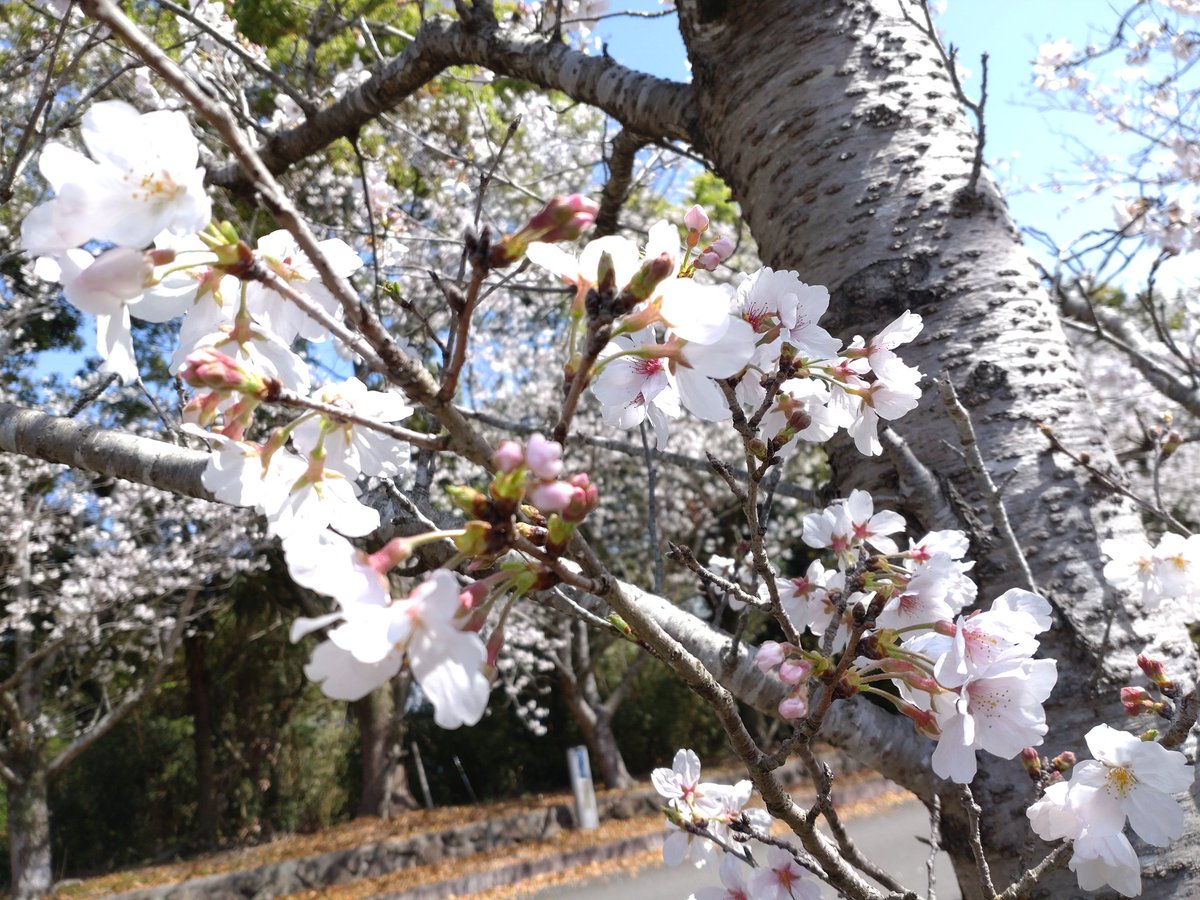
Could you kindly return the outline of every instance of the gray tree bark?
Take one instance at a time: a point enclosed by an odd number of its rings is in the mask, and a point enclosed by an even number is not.
[[[11,873],[12,896],[18,900],[40,897],[49,893],[53,880],[51,861],[48,778],[45,760],[31,758],[26,767],[13,767],[18,779],[7,783],[7,827]]]
[[[977,144],[936,46],[911,17],[921,15],[915,5],[893,0],[790,3],[779,0],[681,2],[681,23],[695,78],[699,148],[731,186],[768,265],[796,270],[808,282],[830,285],[836,330],[844,336],[873,333],[907,308],[923,315],[923,335],[902,355],[930,378],[949,375],[971,415],[992,479],[1004,483],[1004,503],[1039,587],[1056,607],[1056,626],[1043,642],[1043,654],[1059,660],[1059,682],[1047,707],[1046,752],[1084,748],[1081,735],[1098,721],[1122,722],[1116,691],[1129,677],[1137,653],[1151,643],[1186,677],[1195,677],[1196,656],[1182,623],[1163,615],[1136,624],[1101,579],[1100,540],[1141,531],[1132,506],[1104,492],[1050,449],[1038,426],[1045,422],[1063,443],[1117,468],[1049,298],[1040,285],[1000,194],[985,169],[973,192],[966,190]],[[999,886],[1019,873],[1029,835],[1022,811],[1034,797],[1019,763],[980,755],[981,769],[972,789],[984,810],[985,842]],[[948,479],[980,522],[989,520],[980,492],[958,453],[959,440],[934,390],[927,390],[919,409],[898,422],[895,429],[928,469]],[[1189,803],[1189,836],[1166,851],[1146,849],[1148,897],[1200,892],[1200,871],[1183,863],[1193,853],[1200,821]],[[903,489],[887,459],[868,460],[843,445],[834,458],[838,495],[857,487],[892,496]],[[1014,584],[1015,567],[986,532],[975,536],[976,573],[984,603]],[[968,897],[980,895],[966,843],[952,839],[949,847]],[[1059,897],[1078,890],[1066,875],[1047,889]],[[947,794],[943,807],[953,815],[960,805]]]

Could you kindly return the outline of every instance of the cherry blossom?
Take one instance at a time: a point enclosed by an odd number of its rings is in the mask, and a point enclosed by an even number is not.
[[[57,254],[92,240],[136,248],[145,247],[164,229],[178,235],[201,230],[208,224],[212,205],[202,186],[203,169],[198,167],[198,145],[185,114],[173,111],[158,111],[142,114],[126,102],[113,100],[93,104],[84,115],[80,134],[92,158],[57,142],[47,145],[40,158],[40,170],[57,195],[31,211],[22,224],[22,245],[33,254]]]

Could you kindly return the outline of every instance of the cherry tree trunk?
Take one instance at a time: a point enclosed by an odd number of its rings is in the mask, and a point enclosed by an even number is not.
[[[686,0],[679,5],[696,88],[696,144],[733,189],[767,265],[796,270],[807,282],[831,286],[833,329],[843,337],[874,334],[907,308],[924,316],[924,333],[901,355],[926,375],[921,408],[898,422],[895,430],[918,460],[963,499],[958,522],[921,521],[924,506],[909,496],[910,482],[889,456],[869,459],[844,446],[834,452],[835,481],[841,497],[854,488],[870,489],[884,505],[901,509],[917,527],[963,527],[972,533],[982,603],[1019,584],[1015,562],[991,530],[988,508],[958,452],[959,438],[932,381],[948,375],[971,416],[984,460],[994,480],[1004,485],[1003,501],[1038,588],[1056,607],[1055,627],[1043,642],[1043,654],[1058,659],[1059,682],[1046,710],[1050,729],[1042,752],[1086,751],[1081,736],[1101,720],[1124,726],[1116,691],[1134,668],[1136,654],[1151,644],[1180,676],[1194,677],[1197,655],[1179,621],[1132,619],[1101,579],[1103,538],[1139,533],[1142,527],[1130,504],[1103,490],[1050,448],[1038,425],[1047,424],[1064,445],[1117,468],[1057,317],[986,166],[971,184],[977,141],[934,42],[920,28],[920,6],[900,0],[820,0]],[[1032,860],[1024,811],[1034,794],[1019,762],[982,755],[973,790],[984,811],[984,841],[1000,888]],[[1191,864],[1200,827],[1194,805],[1187,802],[1188,832],[1168,850],[1144,848],[1147,896],[1200,896],[1200,867]],[[943,785],[944,833],[967,897],[982,895],[961,826],[962,807],[949,785]],[[1073,877],[1065,873],[1045,890],[1059,897],[1078,892]]]
[[[393,712],[390,686],[385,685],[351,704],[359,727],[361,775],[361,791],[357,812],[358,816],[374,816],[387,818],[389,811],[391,771],[392,767],[389,758],[389,733]]]
[[[16,783],[7,783],[7,827],[10,859],[12,896],[18,900],[43,896],[49,893],[52,883],[49,807],[48,802],[48,772],[39,759],[31,759],[28,766],[13,771],[20,777]]]

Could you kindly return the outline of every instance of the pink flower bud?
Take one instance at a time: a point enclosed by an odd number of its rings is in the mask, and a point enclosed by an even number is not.
[[[713,271],[717,268],[721,261],[721,257],[710,250],[703,250],[696,258],[693,262],[695,268],[707,271]]]
[[[470,611],[476,609],[479,605],[489,594],[491,586],[487,580],[480,580],[474,582],[460,592],[459,597],[460,610]]]
[[[940,736],[940,728],[935,717],[932,712],[921,709],[909,703],[899,703],[898,710],[911,719],[919,732],[935,739]]]
[[[368,556],[368,563],[372,569],[381,575],[385,575],[393,568],[411,557],[414,549],[412,540],[402,537],[398,537],[391,540],[377,551]]]
[[[800,684],[808,678],[812,670],[812,664],[806,659],[787,659],[780,664],[779,675],[780,679],[786,684],[793,685]]]
[[[674,274],[675,265],[670,255],[665,252],[656,257],[645,259],[639,269],[622,291],[621,300],[625,311],[631,310],[639,303],[650,298],[659,284]]]
[[[524,454],[519,443],[512,440],[505,440],[497,447],[493,454],[493,463],[498,471],[505,473],[511,473],[524,463]]]
[[[564,520],[569,523],[578,523],[583,521],[590,512],[594,510],[598,504],[598,488],[591,484],[587,473],[577,473],[569,478],[568,483],[575,489],[570,503],[561,513]]]
[[[155,266],[167,265],[175,261],[177,254],[174,249],[166,248],[160,248],[148,251],[145,254],[151,264]]]
[[[774,641],[765,641],[759,646],[755,659],[755,664],[763,673],[768,673],[780,665],[784,658],[784,646]]]
[[[1141,653],[1137,658],[1137,663],[1145,675],[1159,688],[1173,688],[1173,683],[1166,675],[1163,662],[1149,657]]]
[[[489,264],[500,269],[522,258],[529,244],[535,241],[550,242],[576,240],[587,227],[593,223],[599,210],[599,204],[580,194],[555,196],[517,232],[503,239],[493,246],[489,258]]]
[[[235,391],[256,396],[265,396],[267,389],[267,380],[259,373],[249,372],[236,360],[211,348],[203,348],[189,354],[178,374],[184,382],[193,387],[225,391]]]
[[[556,479],[561,472],[563,467],[562,457],[563,449],[560,443],[546,439],[539,433],[535,433],[530,437],[525,453],[525,461],[530,470],[537,478],[548,481]]]
[[[1036,749],[1032,747],[1026,747],[1021,750],[1020,757],[1022,764],[1026,771],[1032,779],[1037,780],[1040,778],[1041,770],[1041,759]]]
[[[1120,700],[1127,715],[1136,716],[1153,709],[1157,706],[1146,690],[1139,687],[1122,687],[1120,691]]]
[[[778,708],[779,715],[783,718],[788,719],[799,719],[806,715],[807,711],[807,701],[806,697],[800,694],[794,694],[786,697],[779,703]]]
[[[500,652],[503,647],[505,636],[503,626],[496,628],[489,636],[486,644],[487,656],[487,665],[495,667]]]
[[[719,260],[723,261],[731,255],[735,246],[732,240],[726,236],[720,236],[708,246],[706,252],[711,252],[717,255]]]
[[[710,224],[710,220],[700,205],[694,205],[684,214],[684,223],[687,229],[691,232],[700,233],[706,230]]]
[[[559,481],[539,483],[530,488],[527,497],[528,501],[544,513],[562,512],[569,506],[574,498],[576,488],[567,482]]]

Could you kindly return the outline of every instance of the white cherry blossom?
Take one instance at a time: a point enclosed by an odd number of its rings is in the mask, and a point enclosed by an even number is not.
[[[178,235],[198,231],[208,224],[212,207],[203,187],[203,169],[198,167],[198,145],[185,114],[171,110],[141,114],[130,104],[115,100],[94,103],[84,115],[80,134],[91,158],[58,142],[47,145],[40,158],[39,169],[57,195],[33,210],[22,224],[22,245],[31,252],[54,254],[93,240],[136,248],[145,247],[164,229]]]

